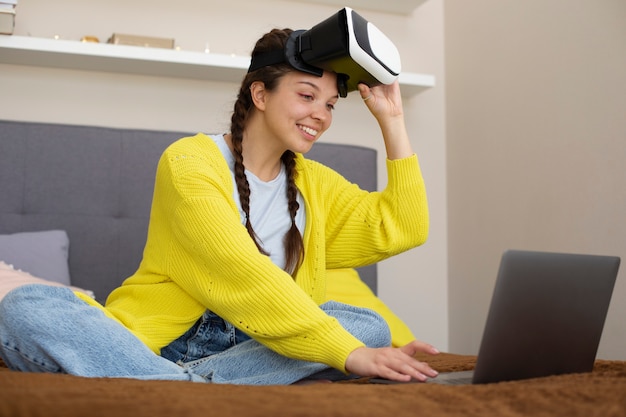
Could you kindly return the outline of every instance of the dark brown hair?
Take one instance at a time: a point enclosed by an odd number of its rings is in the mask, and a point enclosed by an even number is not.
[[[246,177],[242,151],[243,147],[243,132],[250,114],[254,107],[251,95],[250,87],[255,82],[259,81],[263,83],[266,90],[271,91],[276,88],[280,79],[286,74],[295,70],[291,66],[285,63],[262,67],[248,73],[242,82],[233,111],[230,128],[235,157],[235,178],[241,205],[246,217],[245,226],[260,252],[267,255],[254,231],[250,221],[250,188]],[[295,276],[302,262],[304,254],[304,246],[302,237],[295,223],[296,214],[299,207],[297,200],[298,191],[295,182],[295,154],[288,150],[280,158],[286,169],[288,184],[287,188],[288,208],[291,218],[291,227],[284,237],[285,263],[285,270]],[[274,29],[258,40],[251,56],[268,51],[282,50],[292,30],[288,29]]]

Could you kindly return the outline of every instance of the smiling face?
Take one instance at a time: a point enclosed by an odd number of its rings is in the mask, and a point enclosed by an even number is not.
[[[256,115],[259,122],[257,134],[262,132],[267,145],[280,154],[286,150],[302,153],[308,152],[312,146],[331,125],[333,109],[338,100],[338,93],[336,75],[330,72],[324,72],[322,78],[297,71],[292,71],[283,76],[276,87],[270,91],[266,89],[264,83],[254,83],[251,87],[251,91],[256,108]]]

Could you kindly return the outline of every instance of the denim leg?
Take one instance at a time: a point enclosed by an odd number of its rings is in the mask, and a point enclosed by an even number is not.
[[[66,373],[86,377],[124,377],[142,379],[180,380],[206,382],[204,378],[193,374],[172,362],[155,354],[123,326],[109,318],[98,308],[90,306],[75,296],[68,288],[39,285],[27,285],[11,291],[0,303],[0,356],[11,369],[30,372]]]
[[[302,361],[285,357],[271,350],[254,340],[248,340],[230,347],[222,352],[183,364],[184,367],[214,383],[246,384],[255,385],[290,384],[306,378],[346,379],[342,372],[333,369],[324,364]],[[389,346],[391,342],[389,329],[385,321],[376,313],[370,310],[331,301],[320,306],[327,314],[337,319],[343,327],[369,347],[378,347]]]

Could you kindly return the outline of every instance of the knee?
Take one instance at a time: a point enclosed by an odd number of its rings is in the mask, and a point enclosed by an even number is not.
[[[372,348],[391,346],[391,335],[389,327],[387,323],[381,315],[370,309],[358,307],[332,301],[322,304],[322,309],[332,316],[338,319],[344,328],[367,346]]]
[[[73,295],[72,291],[67,288],[37,284],[30,284],[16,288],[8,293],[0,302],[0,327],[6,331],[17,330],[24,334],[24,329],[38,320],[46,320],[47,314],[54,310],[54,306],[49,303],[57,305],[60,299],[69,299]]]
[[[50,300],[59,299],[71,300],[74,296],[72,290],[67,287],[61,286],[41,284],[27,284],[18,287],[8,292],[1,302],[0,305],[9,305],[11,306],[25,304],[36,304]]]
[[[386,347],[391,345],[391,335],[389,326],[382,316],[374,311],[369,309],[362,308],[360,309],[364,319],[364,329],[361,341],[367,346],[375,348],[382,347]]]

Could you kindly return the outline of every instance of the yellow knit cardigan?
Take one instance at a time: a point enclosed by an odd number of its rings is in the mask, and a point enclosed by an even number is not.
[[[122,323],[156,353],[190,328],[205,310],[209,309],[276,352],[292,358],[323,363],[344,371],[345,361],[350,352],[362,344],[317,306],[325,300],[326,269],[361,266],[379,261],[423,243],[428,235],[428,213],[425,189],[416,156],[387,162],[388,185],[384,191],[370,193],[360,189],[329,168],[298,155],[296,184],[304,199],[306,208],[305,259],[295,279],[274,265],[267,256],[260,254],[241,222],[233,196],[233,181],[228,167],[214,140],[203,134],[178,140],[165,151],[158,164],[149,228],[143,259],[137,271],[109,296],[105,309],[106,314]]]

